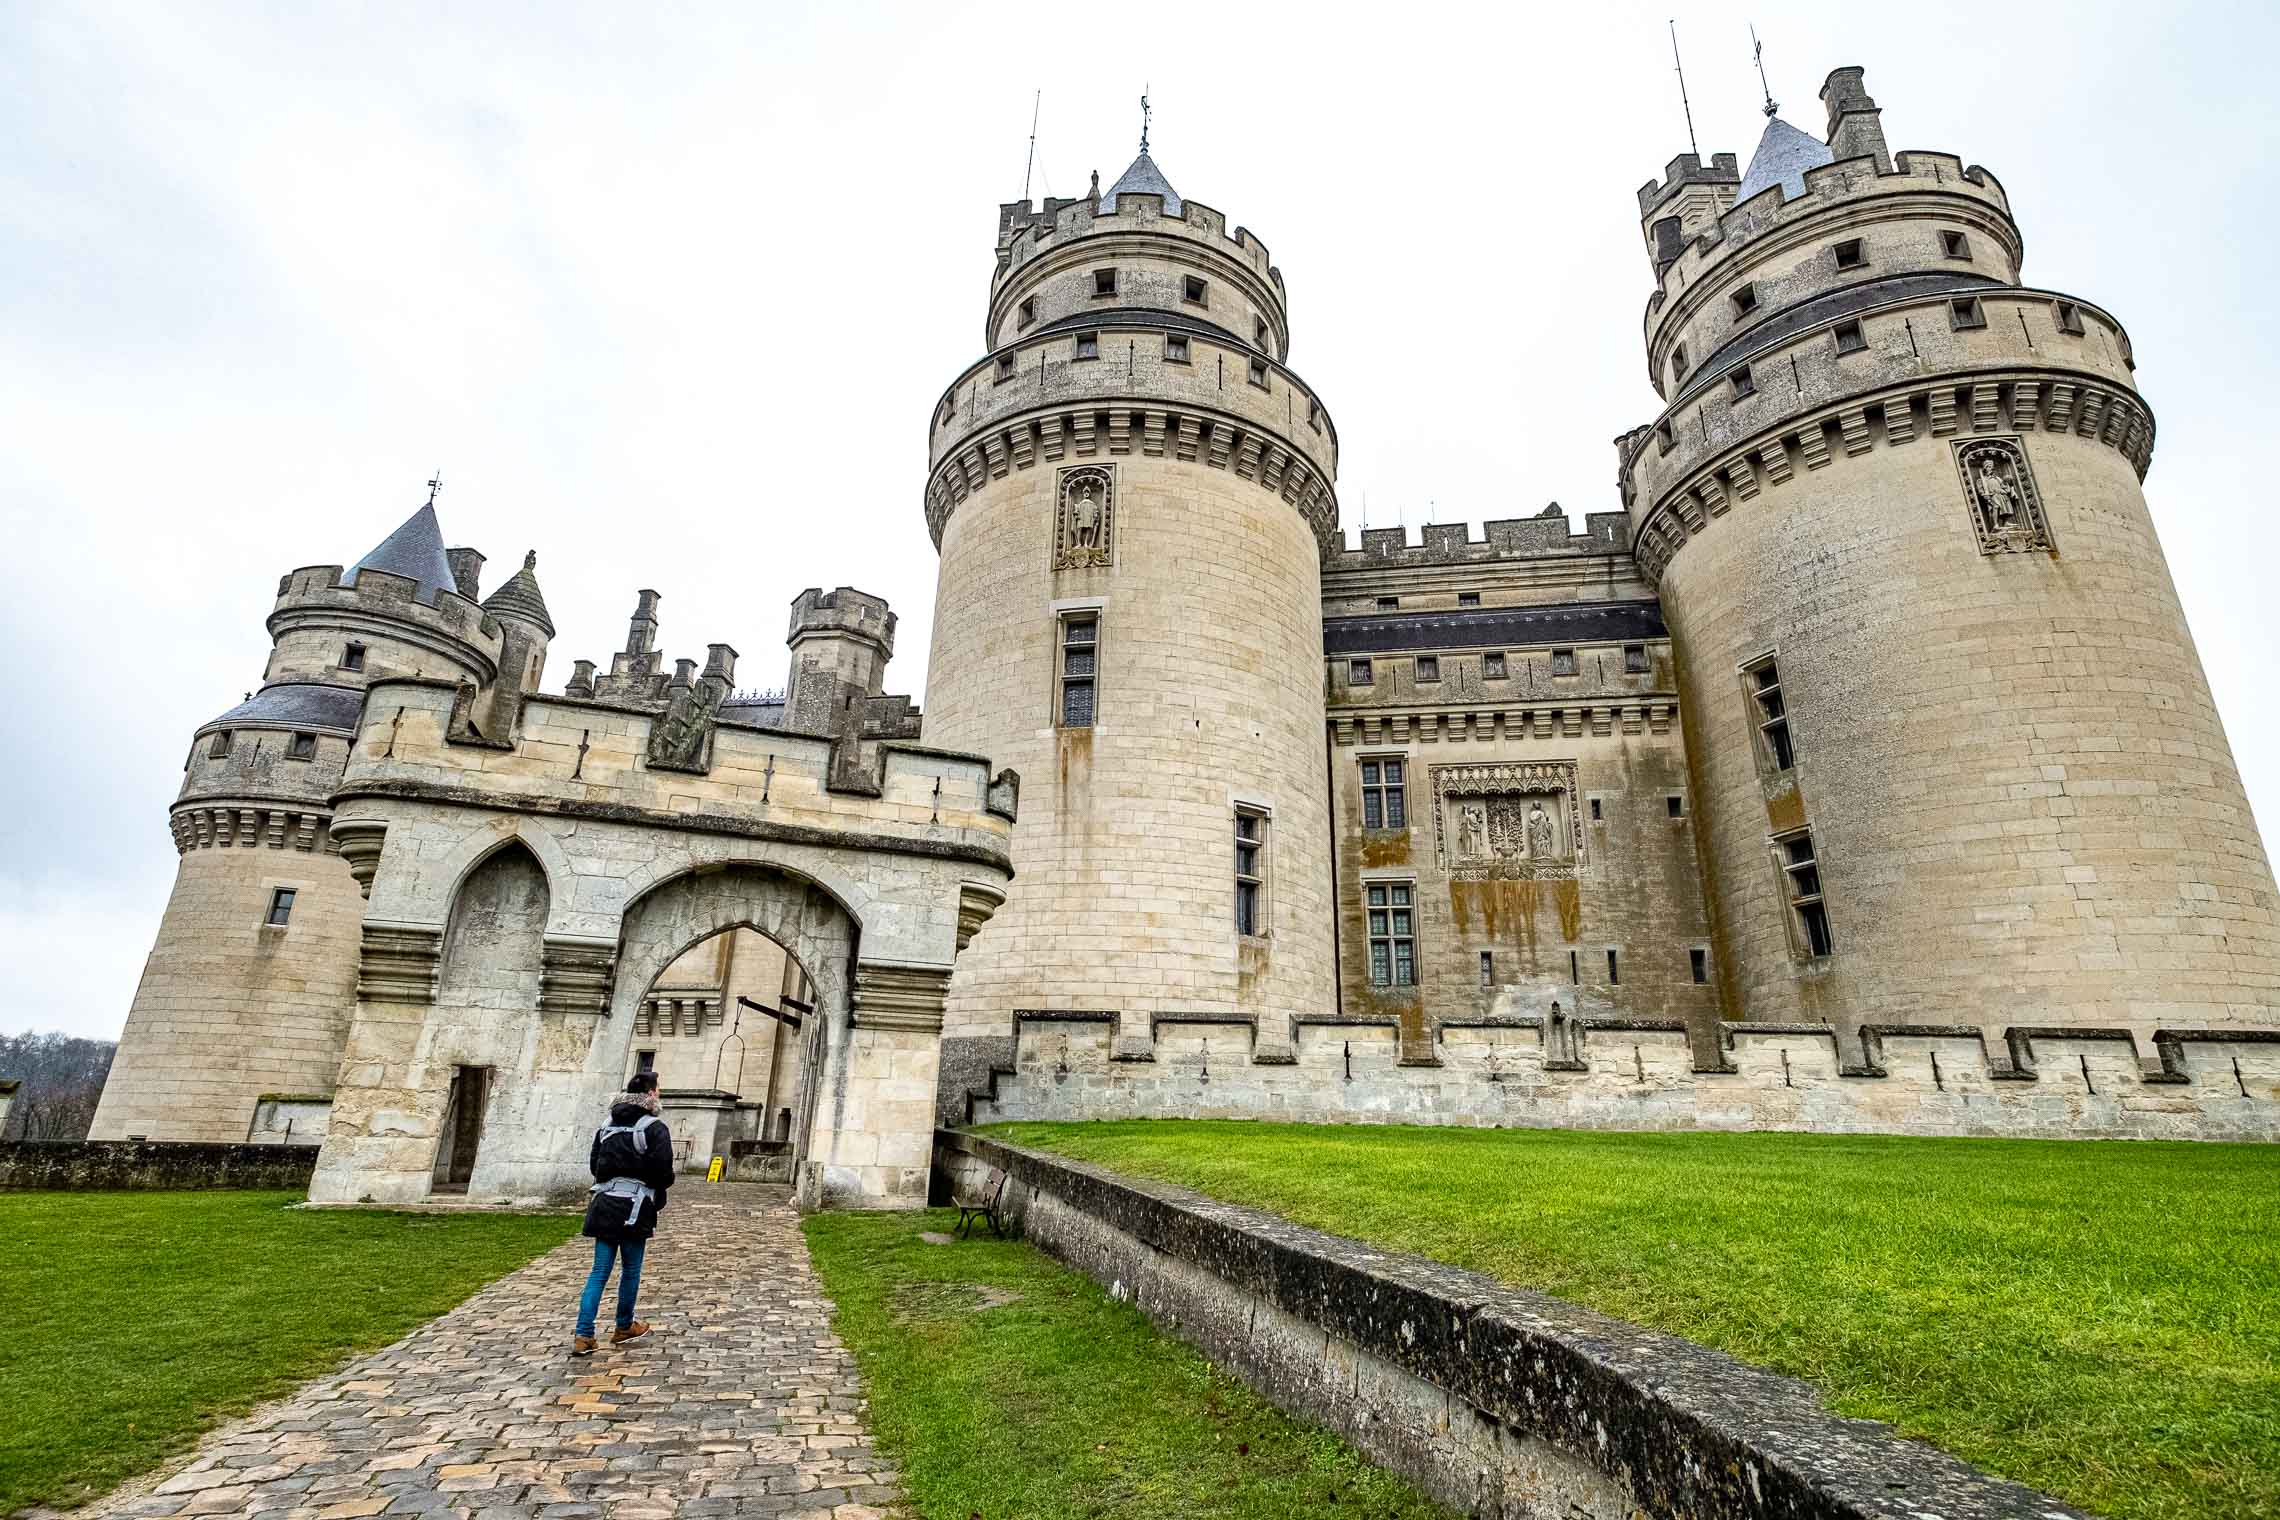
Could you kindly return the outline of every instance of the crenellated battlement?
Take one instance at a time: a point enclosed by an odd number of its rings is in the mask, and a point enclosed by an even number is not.
[[[337,564],[301,567],[281,577],[267,628],[275,641],[312,627],[358,629],[432,650],[452,661],[481,685],[495,680],[503,639],[502,625],[475,602],[453,590],[436,590],[429,601],[420,600],[417,580],[372,567],[356,572],[354,581],[344,580],[344,567]]]
[[[1395,567],[1414,568],[1492,563],[1502,561],[1628,554],[1627,516],[1621,511],[1586,514],[1584,531],[1571,533],[1566,512],[1554,503],[1536,517],[1489,520],[1482,525],[1482,537],[1473,538],[1468,523],[1422,525],[1414,543],[1405,527],[1361,529],[1358,546],[1341,545],[1324,560],[1324,575]]]
[[[1167,211],[1163,195],[1129,191],[1117,196],[1112,208],[1102,212],[1097,196],[1072,199],[1049,198],[1041,211],[1026,202],[1001,204],[998,264],[992,291],[1047,253],[1079,240],[1134,233],[1185,238],[1218,256],[1242,263],[1281,294],[1284,281],[1265,244],[1245,226],[1230,232],[1224,214],[1197,200],[1182,198],[1178,212]]]
[[[1637,192],[1641,218],[1647,217],[1686,188],[1703,186],[1731,186],[1739,183],[1741,176],[1737,155],[1731,152],[1714,154],[1710,164],[1706,167],[1698,154],[1689,152],[1676,156],[1668,163],[1663,180],[1649,179]]]

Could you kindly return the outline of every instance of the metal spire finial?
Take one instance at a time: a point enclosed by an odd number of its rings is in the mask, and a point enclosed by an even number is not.
[[[1033,99],[1033,112],[1032,129],[1029,136],[1028,149],[1021,200],[1025,206],[1029,201],[1031,176],[1034,164],[1034,152],[1037,134],[1038,118],[1041,107],[1041,87]]]
[[[442,481],[440,468],[438,468],[428,484],[429,494],[427,506],[431,508],[441,487]]]
[[[1140,153],[1144,155],[1149,152],[1149,137],[1151,109],[1147,92],[1148,86],[1144,86],[1144,92],[1140,102],[1143,113],[1143,128],[1140,140]]]
[[[1699,161],[1700,155],[1683,75],[1683,66],[1679,52],[1674,19],[1669,22],[1674,58],[1674,67],[1679,79],[1682,103],[1689,134],[1690,150]]]
[[[1753,23],[1750,28],[1753,44],[1753,57],[1761,79],[1761,87],[1764,97],[1763,112],[1769,119],[1778,113],[1778,105],[1772,97],[1763,66],[1762,55],[1762,42],[1757,38]]]

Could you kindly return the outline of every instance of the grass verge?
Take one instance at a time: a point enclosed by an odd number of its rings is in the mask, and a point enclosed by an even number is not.
[[[1266,1209],[1320,1229],[1436,1258],[1693,1339],[1815,1383],[1838,1412],[1888,1421],[1976,1464],[2120,1520],[2228,1520],[2280,1510],[2280,1146],[1761,1134],[1660,1134],[1140,1121],[991,1127],[999,1137]]]
[[[1292,1421],[1187,1347],[1159,1334],[1139,1311],[1021,1242],[974,1239],[941,1246],[920,1240],[921,1231],[947,1232],[956,1215],[934,1214],[824,1214],[803,1222],[816,1268],[837,1306],[836,1330],[861,1364],[879,1448],[898,1464],[915,1512],[928,1520],[1199,1517],[1203,1520],[1278,1520],[1291,1515],[1447,1516],[1404,1481],[1371,1465],[1334,1435]]]
[[[205,1429],[334,1366],[352,1353],[386,1344],[567,1237],[578,1223],[566,1217],[292,1210],[297,1192],[0,1194],[0,1301],[7,1315],[0,1360],[0,1516],[27,1505],[75,1506],[189,1447]]]

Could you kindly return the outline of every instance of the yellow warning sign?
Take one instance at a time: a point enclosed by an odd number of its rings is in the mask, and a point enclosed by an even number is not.
[[[721,1180],[724,1172],[724,1159],[718,1155],[714,1155],[711,1159],[706,1176],[708,1182],[717,1182]]]

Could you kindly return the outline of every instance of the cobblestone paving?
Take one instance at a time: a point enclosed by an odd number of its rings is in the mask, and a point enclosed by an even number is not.
[[[189,1466],[141,1494],[123,1493],[85,1513],[105,1517],[271,1516],[271,1520],[349,1520],[406,1514],[498,1520],[647,1520],[736,1515],[828,1520],[878,1520],[901,1499],[895,1472],[872,1451],[853,1357],[839,1343],[784,1188],[688,1183],[680,1186],[647,1255],[639,1314],[656,1327],[651,1336],[616,1349],[606,1342],[616,1284],[603,1297],[601,1346],[590,1359],[568,1357],[577,1292],[591,1263],[591,1242],[571,1240],[408,1336],[208,1437]]]

